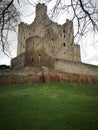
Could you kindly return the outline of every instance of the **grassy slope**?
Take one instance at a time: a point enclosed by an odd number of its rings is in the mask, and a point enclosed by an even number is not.
[[[42,83],[43,84],[38,84],[26,86],[22,86],[5,88],[0,88],[0,130],[98,130],[98,86],[94,85],[81,84],[73,83],[50,83],[46,84]]]

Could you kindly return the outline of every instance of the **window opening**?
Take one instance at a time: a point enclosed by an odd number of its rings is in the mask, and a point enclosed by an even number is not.
[[[39,53],[39,62],[41,59],[41,55]]]
[[[52,40],[53,41],[54,41],[53,37]]]
[[[64,28],[63,33],[65,33],[65,29]]]
[[[63,46],[66,47],[66,43],[63,43]]]
[[[34,60],[32,56],[32,58],[32,63]]]

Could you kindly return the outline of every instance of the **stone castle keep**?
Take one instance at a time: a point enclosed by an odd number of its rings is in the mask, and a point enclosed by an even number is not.
[[[44,5],[46,4],[40,4],[40,3],[36,5],[36,15],[34,20],[32,24],[28,25],[24,23],[20,23],[18,29],[18,40],[17,57],[13,58],[11,62],[11,68],[13,69],[8,70],[0,71],[0,86],[6,86],[10,85],[10,86],[14,85],[25,84],[30,84],[44,82],[58,81],[61,82],[66,81],[73,82],[77,82],[81,83],[81,82],[98,84],[98,66],[97,66],[81,63],[80,49],[79,45],[74,44],[74,36],[73,25],[72,21],[66,20],[67,21],[63,25],[59,25],[56,23],[50,20],[47,14],[47,6]]]
[[[58,25],[57,23],[51,21],[48,16],[47,13],[47,7],[43,4],[37,4],[36,7],[36,16],[33,23],[31,25],[23,24],[25,23],[20,23],[19,27],[18,38],[18,47],[17,52],[18,56],[14,59],[12,61],[12,68],[20,69],[20,68],[28,66],[36,67],[39,66],[46,66],[48,67],[53,66],[53,61],[56,59],[79,62],[81,61],[80,58],[80,46],[75,44],[74,43],[73,24],[71,21],[67,20],[66,19],[66,23],[62,25]]]

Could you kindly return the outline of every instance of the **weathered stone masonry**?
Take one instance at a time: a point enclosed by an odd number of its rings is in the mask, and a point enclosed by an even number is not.
[[[35,64],[36,59],[41,60],[41,66],[44,59],[45,61],[45,58],[42,59],[45,55],[48,56],[50,60],[51,59],[60,59],[80,62],[80,46],[73,43],[74,39],[73,30],[73,24],[71,21],[67,20],[66,19],[66,23],[62,25],[58,25],[57,23],[51,21],[47,15],[47,7],[43,4],[38,4],[36,7],[36,16],[33,23],[31,25],[23,24],[25,23],[20,23],[19,27],[18,40],[18,50],[17,48],[18,59],[16,58],[12,60],[12,67],[15,68],[19,69],[22,67],[17,64],[14,64],[15,61],[21,62],[21,56],[23,53],[25,56],[25,61],[23,60],[22,62],[24,62],[23,67]],[[44,55],[41,55],[41,52],[45,53],[44,54]],[[20,61],[19,59],[20,56]],[[45,65],[44,63],[43,65]],[[35,54],[37,55],[34,55]]]
[[[23,84],[29,84],[41,82],[60,81],[60,82],[65,81],[81,82],[94,83],[98,84],[98,66],[90,65],[82,63],[81,64],[80,47],[81,46],[74,44],[74,34],[73,25],[72,21],[66,20],[67,21],[63,25],[59,25],[56,23],[50,20],[47,14],[47,6],[44,5],[46,4],[40,4],[40,3],[36,5],[36,15],[34,20],[32,24],[28,25],[24,23],[20,23],[18,29],[18,42],[17,55],[18,56],[13,59],[12,58],[11,64],[12,70],[4,71],[0,71],[0,86]]]

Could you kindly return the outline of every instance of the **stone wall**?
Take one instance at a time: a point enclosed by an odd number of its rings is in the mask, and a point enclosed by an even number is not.
[[[54,67],[54,58],[48,55],[47,56],[46,50],[42,44],[41,42],[41,38],[37,36],[33,36],[35,37],[32,37],[28,39],[27,38],[26,44],[25,59],[25,64],[26,66],[30,66],[36,69],[37,67],[41,69],[43,65],[44,66],[45,66],[49,68],[49,69],[53,69]]]
[[[44,82],[44,78],[41,76],[37,76],[25,75],[27,76],[23,75],[7,75],[9,76],[5,75],[7,76],[3,75],[1,76],[0,77],[0,86],[3,86],[1,87],[6,86],[11,86],[15,85],[13,86],[20,85],[29,84],[27,85],[37,83]]]
[[[60,60],[56,60],[55,65],[55,69],[60,72],[72,73],[72,74],[87,75],[98,76],[98,66],[86,64],[79,62],[75,62]]]
[[[54,59],[53,58],[48,56],[45,51],[44,49],[38,49],[40,50],[26,52],[25,65],[28,66],[32,67],[36,69],[36,68],[40,68],[41,70],[42,66],[45,66],[49,68],[49,69],[53,69],[54,67]]]
[[[55,82],[53,81],[62,82],[72,82],[85,83],[89,83],[98,84],[98,76],[83,75],[81,74],[82,75],[72,74],[64,73],[62,74],[54,72],[42,73],[41,75],[25,74],[27,73],[23,74],[22,70],[21,72],[16,74],[14,72],[8,73],[10,72],[5,72],[1,73],[0,71],[0,87],[9,86],[23,85],[26,84],[32,84],[44,82]]]
[[[24,67],[25,65],[25,53],[20,54],[22,55],[17,56],[17,57],[12,59],[11,62],[11,68],[16,69],[20,69]]]

